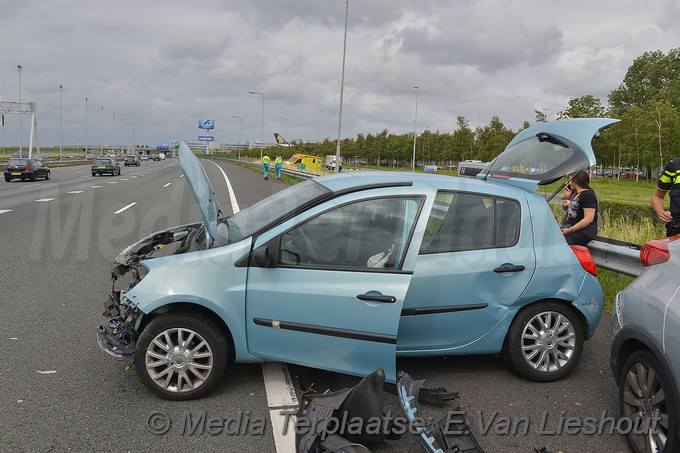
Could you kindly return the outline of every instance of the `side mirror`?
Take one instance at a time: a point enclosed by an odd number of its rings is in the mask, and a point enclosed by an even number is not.
[[[263,245],[253,251],[252,259],[255,265],[259,267],[264,268],[271,267],[271,260],[269,246],[267,245]]]

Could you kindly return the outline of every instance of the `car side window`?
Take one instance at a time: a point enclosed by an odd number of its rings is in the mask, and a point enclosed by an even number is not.
[[[436,196],[433,207],[426,227],[426,231],[421,246],[420,253],[437,253],[512,246],[517,242],[519,234],[519,205],[518,201],[493,196],[471,193],[439,191]]]
[[[406,251],[420,208],[422,197],[391,197],[369,199],[339,206],[323,213],[290,230],[282,235],[278,264],[282,266],[292,266],[356,270],[397,269],[401,268]]]

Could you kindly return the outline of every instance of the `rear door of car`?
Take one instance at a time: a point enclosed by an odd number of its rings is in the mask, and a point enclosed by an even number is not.
[[[256,239],[253,255],[267,260],[267,264],[251,264],[248,274],[246,292],[246,324],[249,351],[256,356],[339,372],[363,376],[383,367],[389,381],[395,381],[396,338],[403,302],[411,281],[419,240],[413,237],[425,196],[409,188],[384,188],[340,197],[313,208]]]
[[[428,222],[410,289],[405,302],[399,333],[399,352],[416,354],[439,350],[443,353],[469,345],[482,337],[498,323],[522,294],[533,276],[536,263],[530,219],[524,196],[515,198],[484,193],[453,191],[440,191],[437,195]]]

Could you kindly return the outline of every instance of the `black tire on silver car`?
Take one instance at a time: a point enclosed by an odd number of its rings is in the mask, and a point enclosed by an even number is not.
[[[188,400],[198,398],[210,392],[221,380],[225,372],[228,359],[229,348],[226,336],[214,322],[204,316],[182,312],[172,312],[155,317],[144,329],[137,342],[135,354],[135,368],[146,386],[157,395],[170,400]]]
[[[677,390],[657,359],[650,351],[644,349],[633,352],[626,361],[619,377],[619,401],[621,416],[630,418],[635,429],[626,436],[631,449],[635,452],[672,452],[677,451],[679,445],[680,415],[678,411],[679,397]],[[652,417],[658,417],[656,422]]]
[[[535,303],[519,311],[515,317],[508,331],[503,350],[503,357],[513,370],[525,378],[533,381],[544,382],[556,381],[567,375],[576,365],[582,352],[584,340],[582,326],[578,317],[570,307],[564,303],[553,301]]]

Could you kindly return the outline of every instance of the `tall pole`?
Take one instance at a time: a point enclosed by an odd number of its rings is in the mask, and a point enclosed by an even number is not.
[[[115,113],[116,112],[112,113],[112,146],[114,153],[115,151]]]
[[[417,86],[412,87],[417,90],[416,91],[415,111],[414,132],[413,148],[412,165],[412,172],[416,171],[415,170],[415,158],[416,148],[417,126],[417,121],[418,103],[418,99],[419,87]]]
[[[88,102],[88,98],[85,98],[85,152],[87,157],[88,151],[88,111],[87,113],[88,108],[87,106]]]
[[[338,135],[336,149],[336,164],[334,168],[334,173],[339,173],[340,169],[340,144],[341,136],[342,114],[344,94],[344,80],[345,72],[346,50],[347,33],[348,23],[348,4],[349,0],[346,0],[346,15],[344,37],[343,54],[342,73],[341,82],[340,105],[339,112],[338,131]]]
[[[263,149],[262,150],[263,145],[263,141],[264,119],[264,97],[265,99],[264,93],[260,92],[253,91],[249,91],[250,94],[256,95],[261,95],[262,97],[262,108],[261,127],[261,131],[260,152],[260,159],[262,159]]]
[[[238,118],[239,120],[239,137],[238,146],[238,151],[239,161],[241,157],[240,154],[241,146],[240,148],[241,142],[241,136],[242,128],[241,130],[242,125],[241,122],[241,118],[240,116],[232,115],[232,118]]]
[[[23,115],[22,110],[22,98],[21,79],[22,65],[17,65],[19,77],[19,114],[20,136],[20,142],[19,157],[23,157],[23,136],[22,117]]]
[[[60,162],[62,160],[63,142],[63,113],[62,104],[63,90],[63,86],[61,85],[59,86],[60,92],[60,147],[59,158]]]
[[[100,154],[103,154],[103,141],[104,121],[104,108],[105,107],[101,106],[101,127],[100,146]]]
[[[317,144],[321,143],[320,142],[320,122],[322,109],[317,109],[318,115],[318,133]]]

